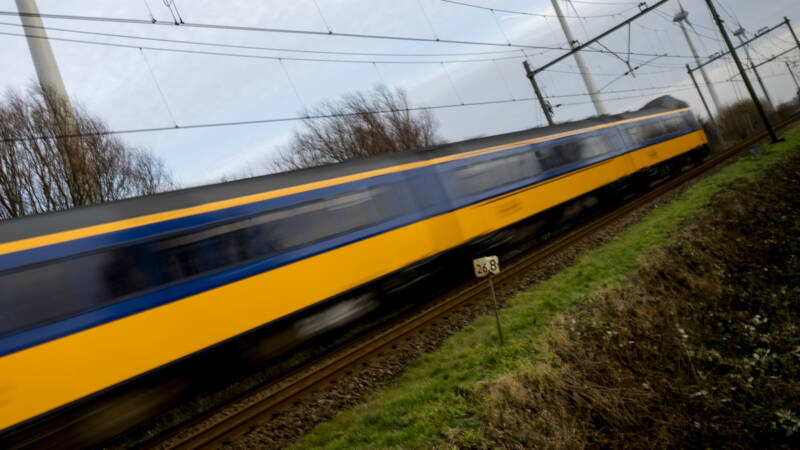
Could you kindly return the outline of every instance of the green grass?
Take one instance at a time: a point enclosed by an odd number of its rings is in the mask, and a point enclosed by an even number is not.
[[[361,404],[336,416],[332,421],[320,424],[302,439],[294,444],[294,448],[323,447],[331,448],[422,447],[439,444],[446,445],[449,436],[457,432],[459,445],[482,442],[481,422],[471,399],[472,393],[480,383],[497,379],[505,374],[516,371],[544,357],[536,348],[546,334],[549,321],[598,289],[619,284],[637,266],[638,262],[651,248],[667,241],[670,231],[686,219],[698,213],[714,194],[741,177],[747,177],[778,161],[787,154],[800,146],[800,127],[786,134],[787,141],[770,147],[760,158],[745,157],[695,184],[675,200],[652,211],[639,223],[620,233],[608,243],[581,255],[573,265],[510,300],[500,314],[507,345],[499,347],[493,315],[484,315],[446,340],[439,349],[423,356],[393,383],[374,392]]]

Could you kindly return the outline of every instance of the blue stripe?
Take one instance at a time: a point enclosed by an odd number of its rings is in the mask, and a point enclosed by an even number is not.
[[[189,232],[191,228],[203,226],[223,221],[266,212],[288,206],[334,195],[356,189],[398,180],[406,174],[411,174],[423,168],[351,182],[314,190],[213,211],[93,236],[12,253],[0,255],[0,272],[22,266],[93,251],[98,249],[137,241],[142,239],[155,237],[178,230],[185,230]]]
[[[179,284],[91,311],[49,324],[0,338],[0,357],[29,347],[106,323],[130,315],[247,278],[337,248],[341,247],[408,224],[420,218],[409,216],[404,218],[397,218],[381,225],[365,229],[346,235],[255,262]]]
[[[52,323],[0,338],[0,357],[7,354],[177,300],[274,269],[281,266],[350,244],[419,221],[515,191],[618,156],[634,149],[611,153],[543,173],[533,178],[460,199],[447,207],[434,208],[400,217],[384,223],[231,269],[125,300]],[[112,233],[117,239],[132,240],[164,233],[178,228],[203,225],[230,218],[236,215],[248,215],[361,187],[404,177],[411,171],[377,177],[309,192],[199,215]],[[43,248],[58,247],[59,253],[71,251],[86,251],[87,241],[78,246],[75,242],[91,240],[91,237]],[[636,149],[642,148],[666,141],[687,133],[679,132],[646,143]],[[107,235],[94,237],[103,245],[120,244]],[[521,152],[539,145],[552,145],[554,141],[544,143],[518,147],[513,150]],[[473,164],[476,160],[470,158],[457,165]],[[37,256],[47,259],[54,258],[51,253]],[[487,159],[487,154],[476,158]]]

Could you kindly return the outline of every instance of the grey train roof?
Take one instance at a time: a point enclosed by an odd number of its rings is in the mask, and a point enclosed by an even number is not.
[[[96,205],[73,208],[68,210],[21,217],[0,222],[0,243],[52,233],[181,208],[191,207],[211,202],[253,194],[300,184],[354,174],[369,170],[379,169],[405,163],[440,157],[581,128],[687,107],[686,103],[669,96],[662,96],[648,103],[639,110],[534,128],[519,131],[449,143],[413,151],[382,155],[316,167],[228,182],[184,189],[142,197],[138,197]]]

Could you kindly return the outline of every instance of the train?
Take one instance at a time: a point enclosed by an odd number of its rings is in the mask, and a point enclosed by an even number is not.
[[[352,323],[382,305],[412,302],[418,292],[436,293],[445,280],[466,280],[471,272],[471,258],[494,252],[502,259],[612,202],[617,202],[703,158],[708,150],[706,134],[686,103],[665,95],[634,111],[403,152],[5,221],[0,226],[0,440],[19,447],[44,442],[81,443],[78,429],[107,439],[186,392],[173,386],[151,398],[141,395],[141,386],[156,386],[168,374],[191,384],[193,372],[221,372],[274,357],[305,340]]]

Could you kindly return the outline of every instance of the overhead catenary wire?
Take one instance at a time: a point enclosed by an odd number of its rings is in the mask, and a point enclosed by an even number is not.
[[[465,45],[510,47],[538,49],[543,47],[523,44],[512,44],[497,42],[476,41],[455,39],[445,39],[414,36],[338,32],[270,27],[250,26],[226,24],[216,24],[193,22],[185,22],[179,27],[188,28],[199,28],[223,30],[274,33],[319,36],[347,37],[351,38],[435,43]],[[157,20],[153,22],[148,20],[105,16],[94,16],[42,13],[37,15],[43,18],[97,22],[121,23],[147,25],[176,26],[172,22]],[[12,11],[0,11],[0,15],[13,16],[32,16],[31,13]]]
[[[143,2],[146,8],[151,20],[151,23],[156,21],[155,17],[148,3],[147,4],[147,0],[143,0]]]
[[[658,94],[654,93],[650,94],[631,96],[626,96],[611,98],[604,98],[604,101],[610,102],[617,101],[635,99],[647,97]],[[560,103],[553,106],[554,108],[566,106],[586,105],[593,103],[590,101],[585,101],[583,102],[578,102]],[[671,89],[664,92],[679,92],[688,90],[692,90],[695,88],[693,86],[684,87]]]
[[[460,95],[457,90],[449,72],[446,67],[445,63],[442,62],[441,65],[442,70],[443,70],[456,97],[461,104],[464,105],[465,103]]]
[[[475,52],[415,53],[389,52],[364,52],[287,48],[225,43],[157,37],[117,33],[102,32],[50,26],[45,27],[25,25],[19,23],[5,22],[0,21],[0,25],[47,30],[96,36],[141,40],[216,47],[294,53],[327,54],[336,55],[359,56],[413,57],[471,56],[507,54],[516,53],[518,50],[499,50]]]
[[[457,59],[444,61],[440,60],[380,60],[329,58],[322,58],[287,56],[280,56],[256,54],[223,52],[216,51],[161,47],[93,41],[49,36],[47,37],[29,35],[18,33],[0,32],[0,35],[35,38],[83,44],[135,49],[142,48],[153,51],[217,56],[243,58],[275,60],[284,60],[337,63],[370,64],[377,62],[385,64],[439,64],[443,62],[455,63],[487,62],[496,59],[520,59],[521,57],[516,55],[504,57],[490,58]]]
[[[507,43],[511,44],[510,40],[508,36],[503,28],[501,23],[498,18],[495,11],[492,11],[491,13],[494,19],[494,21],[498,28],[501,33],[507,42]]]
[[[329,34],[333,34],[333,30],[332,28],[326,19],[317,1],[318,0],[313,0],[313,2],[319,15]]]
[[[147,57],[142,48],[138,48],[144,60],[146,66],[151,76],[160,95],[164,105],[173,123],[175,129],[179,127],[179,126],[171,109],[164,93],[160,86],[160,85],[151,65],[150,64]]]
[[[510,14],[523,15],[541,17],[559,17],[554,14],[535,13],[523,11],[495,8],[464,2],[453,0],[440,0],[443,2],[457,5],[467,7],[495,12],[500,12]],[[637,7],[633,6],[614,13],[611,13],[598,15],[576,16],[565,15],[564,18],[594,18],[613,17],[622,15],[624,13],[636,8]]]
[[[180,25],[183,21],[179,22],[179,21],[175,14],[175,13],[172,8],[169,0],[162,0],[162,2],[167,9],[169,10],[170,14],[172,17],[175,25]]]
[[[311,114],[259,119],[240,121],[202,123],[181,125],[177,127],[171,126],[136,128],[102,131],[85,133],[60,134],[31,136],[18,138],[8,137],[0,139],[0,142],[7,143],[36,140],[61,139],[96,136],[115,135],[154,132],[176,130],[184,130],[248,125],[263,124],[309,120],[315,120],[369,114],[379,114],[396,113],[397,110],[386,110],[333,114]],[[416,111],[446,109],[512,103],[510,99],[494,100],[459,103],[454,103],[429,106],[408,107],[403,110],[411,112]],[[514,101],[519,102],[536,100],[532,97],[518,98]]]
[[[284,60],[342,63],[376,64],[380,63],[389,64],[432,64],[457,63],[496,62],[498,60],[521,59],[527,56],[519,56],[481,59],[466,59],[442,61],[393,61],[351,60],[329,59],[284,57],[275,56],[240,54],[200,51],[184,49],[174,49],[158,47],[154,47],[75,40],[63,38],[49,37],[50,40],[57,40],[87,44],[105,45],[115,47],[135,49],[145,49],[153,51],[178,52],[183,53],[247,58],[264,59],[277,61]],[[659,71],[638,73],[639,76],[644,76],[675,71],[679,68],[675,68]],[[547,72],[577,75],[581,74],[576,71],[571,71],[555,69],[548,69]],[[619,76],[619,73],[594,73],[595,76]],[[0,32],[0,35],[7,35],[23,37],[26,35],[4,32]],[[34,38],[42,38],[44,37],[30,36]]]
[[[376,62],[387,64],[436,64],[444,62],[449,63],[462,63],[489,62],[493,60],[518,59],[523,58],[517,55],[502,57],[441,60],[380,60],[358,59],[326,58],[320,58],[289,56],[281,56],[241,53],[222,52],[214,51],[164,47],[146,46],[134,44],[126,44],[110,42],[103,42],[51,36],[45,37],[28,34],[5,32],[0,32],[1,35],[51,40],[83,44],[135,49],[142,48],[154,51],[218,56],[243,58],[276,60],[280,59],[287,60],[317,62],[365,64]],[[659,55],[641,54],[649,56],[674,57],[676,55]]]
[[[292,89],[299,103],[303,110],[307,112],[309,111],[300,95],[298,90],[282,59],[279,59],[278,61]]]
[[[493,63],[497,71],[499,76],[503,82],[509,95],[512,100],[515,100],[515,97],[511,89],[510,85],[506,79],[496,60],[493,60]]]
[[[387,85],[383,76],[376,62],[373,62],[373,66],[378,77],[379,81],[382,85]]]
[[[600,6],[615,6],[632,5],[637,6],[643,2],[640,1],[619,2],[615,1],[610,2],[600,1],[576,0],[570,0],[573,2],[571,3],[586,4]]]
[[[440,41],[440,40],[431,21],[426,12],[425,9],[422,4],[421,0],[417,0],[417,3],[419,6],[424,18],[429,26],[434,37],[436,41]],[[509,44],[510,46],[510,41]]]
[[[339,117],[345,117],[363,114],[381,114],[394,113],[398,111],[386,109],[363,112],[328,114],[311,114],[238,121],[201,123],[170,126],[124,129],[82,133],[60,134],[19,137],[7,137],[0,140],[0,142],[9,143],[25,141],[113,135],[181,130],[237,126],[274,123],[308,120],[315,120]],[[493,105],[519,102],[536,101],[535,97],[520,97],[513,99],[504,99],[444,104],[429,106],[416,106],[403,109],[410,112],[428,110],[434,110]],[[661,92],[651,92],[640,95],[607,98],[603,100],[610,101],[650,97],[665,92],[674,92],[695,89],[691,86],[656,87]],[[546,98],[566,98],[576,96],[586,96],[585,92],[569,94],[546,96]],[[589,104],[592,101],[584,102],[562,103],[558,106]],[[603,94],[609,94],[629,92],[634,92],[638,90],[621,90],[619,91],[608,91]],[[716,83],[740,83],[738,80],[715,82]],[[653,89],[644,88],[637,91],[648,91]]]
[[[216,24],[185,22],[179,27],[188,28],[203,28],[219,30],[247,31],[258,32],[343,37],[366,39],[388,40],[462,45],[508,47],[541,50],[556,50],[569,51],[569,48],[557,46],[549,46],[526,44],[448,39],[440,39],[412,36],[335,32],[331,33],[315,30],[311,30],[246,26],[226,24]],[[121,23],[148,25],[155,25],[175,27],[173,23],[159,20],[152,22],[148,20],[102,16],[91,16],[41,13],[36,16],[44,18],[96,22]],[[0,15],[23,17],[32,15],[31,13],[12,11],[0,11]],[[669,57],[682,58],[692,58],[688,55],[669,55]],[[654,54],[644,53],[630,53],[641,56],[654,56]],[[584,51],[593,51],[599,53],[608,53],[605,51],[584,49]]]

